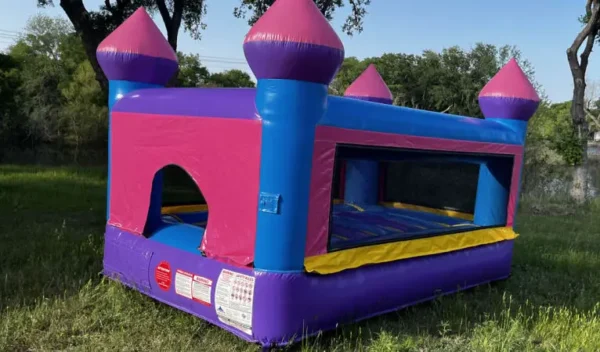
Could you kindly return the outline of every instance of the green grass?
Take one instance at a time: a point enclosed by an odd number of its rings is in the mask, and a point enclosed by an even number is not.
[[[258,348],[204,322],[102,278],[102,240],[104,221],[105,179],[103,169],[47,168],[0,166],[0,351],[254,351]],[[595,208],[596,215],[590,210],[571,211],[558,215],[521,211],[517,229],[521,235],[516,242],[513,276],[507,281],[481,287],[339,329],[293,346],[290,350],[315,351],[600,351],[600,208]]]

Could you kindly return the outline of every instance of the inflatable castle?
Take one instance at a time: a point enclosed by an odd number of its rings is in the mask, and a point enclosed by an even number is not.
[[[104,260],[104,274],[157,300],[211,322],[248,341],[267,346],[287,344],[349,322],[361,320],[510,276],[515,233],[513,227],[518,199],[527,124],[537,107],[540,98],[513,59],[481,90],[479,101],[485,120],[394,106],[391,93],[372,65],[348,89],[344,97],[328,95],[328,89],[345,57],[342,42],[311,0],[277,0],[251,29],[243,42],[245,57],[257,80],[257,89],[164,88],[178,69],[176,55],[146,12],[140,8],[97,47],[97,58],[110,82],[109,182]],[[473,209],[466,211],[449,207],[386,201],[384,195],[391,179],[385,168],[392,163],[406,161],[472,165],[478,169]],[[163,207],[163,168],[174,164],[186,171],[204,195],[207,204]]]

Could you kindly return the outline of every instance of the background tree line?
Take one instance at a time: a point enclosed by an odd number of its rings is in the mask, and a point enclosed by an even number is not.
[[[82,149],[106,151],[107,131],[106,93],[86,49],[86,40],[74,22],[45,16],[36,16],[31,19],[19,39],[0,58],[0,149],[35,149],[43,146],[61,150],[78,151]],[[562,163],[575,165],[583,161],[582,141],[577,134],[570,116],[571,102],[551,104],[544,96],[542,87],[536,82],[534,69],[516,47],[506,46],[500,47],[481,43],[468,50],[450,46],[440,52],[426,51],[420,54],[387,53],[381,56],[360,60],[354,57],[347,58],[330,88],[332,94],[341,95],[347,87],[370,63],[374,63],[394,94],[396,105],[482,118],[477,99],[478,92],[511,57],[515,57],[541,93],[543,101],[529,128],[528,145],[528,160]],[[178,52],[180,69],[173,84],[184,87],[251,87],[255,84],[248,74],[239,70],[211,73],[202,63],[199,56]],[[110,9],[105,5],[99,12],[89,14],[100,24],[110,22],[105,28],[115,27],[121,19],[116,7]],[[600,129],[596,118],[600,111],[597,97],[591,96],[587,101],[590,135]],[[360,30],[361,17],[359,10],[353,26],[347,24],[346,31]],[[128,5],[122,8],[129,11],[136,2],[118,2]],[[172,46],[176,47],[176,42],[171,39]],[[171,7],[171,17],[176,9]]]
[[[62,19],[43,16],[36,16],[31,19],[20,38],[5,52],[0,55],[0,149],[13,148],[33,148],[43,145],[59,149],[74,148],[106,148],[107,134],[107,96],[96,79],[95,73],[86,55],[81,41],[68,22]],[[211,73],[201,63],[198,55],[186,54],[178,52],[180,67],[177,78],[178,85],[185,87],[251,87],[255,84],[247,73],[239,70]]]

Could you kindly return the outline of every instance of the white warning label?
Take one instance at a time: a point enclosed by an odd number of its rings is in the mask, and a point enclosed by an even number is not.
[[[207,278],[196,275],[194,275],[192,285],[192,298],[193,300],[202,304],[210,306],[211,302],[212,280]]]
[[[209,306],[211,305],[212,281],[210,279],[190,273],[180,269],[177,269],[175,277],[175,292],[179,295],[193,300],[199,303]]]
[[[215,296],[215,309],[220,321],[231,326],[235,327],[249,335],[252,335],[252,309],[254,292],[255,278],[250,276],[223,269],[221,272],[216,285]]]
[[[192,274],[179,269],[177,269],[175,277],[175,290],[176,294],[183,296],[187,298],[192,299],[192,280],[193,276]]]

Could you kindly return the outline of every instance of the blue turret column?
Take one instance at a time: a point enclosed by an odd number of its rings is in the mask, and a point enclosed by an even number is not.
[[[144,9],[140,8],[125,21],[100,44],[97,50],[97,58],[100,65],[109,80],[109,90],[108,105],[109,109],[108,164],[107,209],[106,215],[108,220],[110,214],[110,203],[112,139],[112,130],[111,126],[112,114],[112,107],[125,95],[137,90],[164,87],[177,70],[178,66],[176,55],[160,31]],[[153,182],[149,215],[151,222],[160,220],[162,185],[162,175],[159,171]]]
[[[344,202],[364,206],[377,204],[379,199],[380,166],[378,161],[374,160],[362,160],[352,159],[346,161],[344,192]],[[371,64],[345,91],[344,96],[349,98],[391,105],[393,101],[393,97],[391,92],[382,78],[377,71],[375,65]]]
[[[524,149],[527,130],[527,123],[537,109],[540,100],[535,90],[517,63],[513,58],[494,76],[482,90],[479,96],[480,107],[486,119],[500,123],[511,128],[520,138]],[[523,163],[513,165],[514,161],[509,158],[492,158],[481,164],[478,185],[474,218],[475,224],[482,226],[496,226],[505,224],[507,217],[507,208],[511,184],[512,168],[517,167],[522,172]]]
[[[256,99],[256,106],[262,121],[262,137],[259,193],[255,256],[255,269],[288,272],[303,271],[306,239],[313,150],[316,125],[326,111],[329,84],[343,61],[344,51],[342,43],[312,0],[276,1],[250,30],[244,41],[244,50],[248,63],[258,80]],[[295,18],[304,23],[311,23],[311,26],[292,27],[284,18]]]

